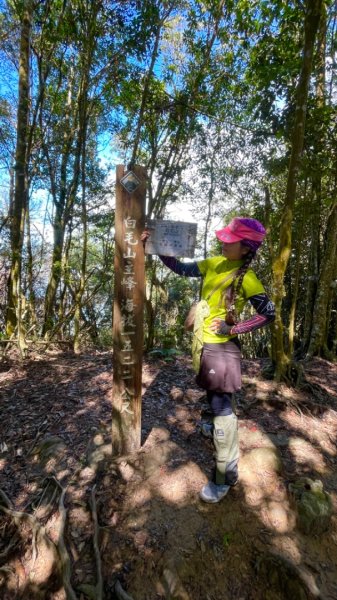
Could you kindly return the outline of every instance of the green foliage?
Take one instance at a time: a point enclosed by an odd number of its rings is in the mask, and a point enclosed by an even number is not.
[[[230,533],[225,533],[223,536],[223,544],[225,548],[228,548],[232,540],[232,534]]]
[[[148,353],[148,355],[155,358],[158,357],[162,359],[166,362],[174,362],[174,361],[177,356],[180,356],[184,353],[179,350],[175,348],[165,347],[161,348],[155,348]],[[166,340],[166,343],[169,343],[169,340]]]
[[[197,257],[221,252],[213,231],[238,213],[256,217],[269,225],[270,233],[255,267],[271,294],[270,265],[277,248],[288,171],[296,85],[302,56],[305,4],[270,0],[227,2],[177,0],[171,3],[154,1],[67,2],[57,0],[32,4],[31,103],[30,107],[28,172],[31,219],[31,252],[33,259],[33,290],[28,285],[29,255],[26,238],[23,250],[22,292],[26,298],[35,292],[37,323],[42,323],[47,284],[51,274],[58,278],[50,320],[54,323],[69,315],[61,334],[73,335],[71,310],[83,277],[84,221],[87,229],[87,250],[81,322],[83,331],[99,344],[111,345],[114,241],[113,180],[110,164],[129,160],[132,155],[148,169],[148,216],[165,217],[175,204],[189,203],[199,229]],[[296,310],[295,341],[299,346],[319,283],[320,272],[329,258],[326,254],[330,212],[335,202],[336,141],[336,40],[334,4],[328,1],[323,71],[318,46],[310,85],[305,139],[292,227],[293,249],[284,283],[283,320],[287,326],[294,288],[298,284]],[[153,315],[145,324],[146,335],[167,360],[190,347],[190,335],[183,333],[183,322],[192,301],[198,299],[200,282],[177,277],[156,266],[148,275],[148,288]],[[2,2],[0,58],[2,86],[0,101],[0,166],[4,219],[10,205],[10,168],[14,163],[17,74],[12,64],[17,65],[23,2]],[[10,262],[10,223],[3,230],[0,251],[1,310],[5,316],[7,267]],[[267,355],[271,336],[265,329],[245,338],[246,356]],[[332,315],[337,308],[335,295],[329,290],[329,301],[324,313],[330,347],[334,342]],[[49,222],[62,240],[54,259]],[[296,252],[301,251],[301,269],[296,283]],[[27,311],[25,318],[29,330],[31,316]]]
[[[113,347],[113,343],[112,328],[108,326],[100,326],[99,328],[98,337],[96,343],[99,347],[101,347],[104,349],[110,349]]]

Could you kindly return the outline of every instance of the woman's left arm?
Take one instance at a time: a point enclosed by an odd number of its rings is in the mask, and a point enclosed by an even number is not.
[[[257,313],[249,319],[232,326],[230,332],[231,335],[247,333],[263,327],[275,320],[275,308],[273,303],[266,294],[258,294],[250,297],[249,301],[255,309]]]

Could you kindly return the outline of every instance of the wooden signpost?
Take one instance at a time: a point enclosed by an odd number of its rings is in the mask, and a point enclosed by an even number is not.
[[[144,251],[140,236],[145,226],[146,170],[138,165],[127,171],[123,165],[118,165],[116,174],[115,250],[115,273],[113,319],[113,379],[112,420],[112,443],[113,455],[132,453],[140,449],[141,439],[141,402],[142,380],[143,329],[143,311],[145,287]]]

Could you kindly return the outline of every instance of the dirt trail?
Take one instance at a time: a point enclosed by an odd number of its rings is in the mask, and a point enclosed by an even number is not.
[[[13,360],[0,367],[2,433],[0,443],[0,488],[12,504],[8,513],[0,516],[0,597],[9,600],[16,598],[61,600],[66,597],[64,588],[65,574],[55,574],[55,563],[62,569],[59,541],[64,540],[71,567],[71,592],[77,600],[100,599],[99,572],[106,599],[118,598],[115,589],[116,580],[133,600],[153,600],[163,598],[182,600],[266,600],[314,598],[337,600],[337,521],[337,458],[336,453],[337,409],[337,367],[318,358],[306,366],[306,373],[312,387],[303,393],[260,378],[261,361],[244,361],[244,388],[237,398],[241,455],[238,484],[219,505],[205,505],[198,498],[198,492],[209,476],[213,466],[213,443],[199,435],[198,425],[205,409],[203,394],[194,383],[189,359],[180,357],[173,363],[145,362],[143,377],[143,444],[138,456],[112,460],[110,443],[111,357],[108,353],[76,356],[53,353],[43,356],[35,356],[23,363]],[[293,502],[288,485],[304,475],[322,481],[333,502],[334,512],[328,532],[318,536],[301,534],[298,530]],[[35,521],[13,520],[13,510],[34,514]],[[62,535],[62,490],[67,520]],[[45,525],[45,533],[35,530],[37,524]]]

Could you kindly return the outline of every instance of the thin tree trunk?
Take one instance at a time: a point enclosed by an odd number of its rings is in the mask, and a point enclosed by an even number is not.
[[[31,240],[30,219],[30,215],[29,206],[27,206],[26,215],[26,230],[27,262],[27,278],[28,300],[27,306],[28,320],[30,329],[35,329],[37,325],[36,310],[36,300],[34,288],[33,265],[34,261],[33,256]]]
[[[57,289],[61,279],[62,271],[62,259],[65,231],[70,211],[69,201],[67,197],[70,193],[67,184],[68,172],[70,156],[74,134],[74,129],[71,125],[71,119],[70,119],[73,102],[73,69],[71,69],[65,113],[65,117],[63,143],[62,156],[60,170],[60,188],[59,195],[57,195],[55,180],[55,174],[52,169],[47,146],[44,148],[49,166],[49,173],[55,210],[53,225],[53,231],[54,235],[52,261],[51,269],[45,297],[45,302],[44,321],[42,331],[42,337],[48,337],[48,333],[53,329],[54,322],[55,302]],[[67,216],[66,213],[66,206],[68,202]]]
[[[86,133],[84,130],[84,140],[82,156],[82,183],[81,214],[83,242],[80,280],[79,285],[75,295],[74,333],[74,353],[80,353],[80,330],[82,306],[82,298],[85,290],[87,263],[87,256],[88,234],[87,221],[86,198],[86,162],[85,143]]]
[[[86,162],[87,158],[86,149],[88,134],[89,106],[88,98],[89,78],[95,47],[95,28],[98,6],[94,0],[91,5],[92,11],[88,17],[87,21],[88,25],[88,35],[87,52],[83,58],[83,74],[81,82],[79,98],[79,127],[78,142],[79,164],[81,180],[81,215],[83,242],[82,251],[80,281],[75,295],[74,334],[74,353],[80,353],[80,336],[82,305],[82,300],[85,289],[87,268],[88,228],[87,217],[86,194],[87,190],[86,169]]]
[[[155,64],[158,56],[159,46],[162,31],[166,21],[175,7],[175,3],[173,0],[167,7],[163,3],[159,3],[159,8],[161,4],[165,12],[159,20],[155,34],[154,41],[149,68],[144,80],[144,85],[139,112],[133,146],[130,162],[130,168],[135,163],[140,142],[141,136],[141,129],[143,124],[145,111],[150,89],[150,82],[153,75]]]
[[[206,259],[208,251],[207,245],[209,228],[212,215],[212,208],[214,197],[215,178],[214,167],[214,163],[215,157],[213,152],[211,159],[210,170],[210,181],[207,206],[205,224],[205,230],[203,238],[203,253],[204,259]]]
[[[191,131],[193,127],[194,119],[188,120],[188,115],[191,114],[189,108],[189,99],[195,99],[200,91],[200,86],[204,79],[205,72],[208,66],[212,50],[217,38],[219,26],[223,14],[224,0],[220,0],[213,11],[214,23],[209,24],[209,35],[203,55],[203,60],[196,76],[189,89],[179,95],[184,99],[182,101],[173,97],[174,103],[172,108],[177,107],[179,111],[179,125],[176,130],[174,143],[171,146],[170,152],[163,169],[162,169],[155,194],[153,194],[152,187],[152,175],[155,169],[155,163],[151,156],[150,180],[148,186],[150,190],[148,208],[148,217],[154,216],[159,218],[165,208],[165,198],[169,196],[169,192],[164,196],[164,191],[167,188],[168,182],[172,182],[173,178],[178,172],[180,164],[186,153]],[[160,29],[172,10],[168,7],[166,15],[163,18],[161,24],[158,28],[158,35],[160,38]],[[138,141],[136,136],[131,162],[135,159]],[[155,45],[152,57],[154,59],[150,69],[154,68],[157,49]],[[137,131],[142,124],[142,111],[140,111],[140,116]],[[143,99],[145,94],[147,96],[149,90],[144,88]]]
[[[269,258],[270,264],[272,264],[274,256],[273,248],[272,237],[269,233],[271,220],[272,208],[270,194],[270,189],[267,183],[264,188],[264,195],[265,201],[264,205],[265,207],[265,224],[267,232],[267,241],[269,254]]]
[[[322,210],[322,165],[321,158],[324,148],[324,135],[323,124],[319,123],[317,128],[317,132],[313,154],[312,194],[311,203],[312,233],[310,251],[309,274],[307,281],[307,287],[303,341],[302,345],[304,353],[308,350],[313,322],[314,305],[317,288],[318,277],[320,269],[320,225]],[[326,86],[326,46],[327,24],[326,6],[323,2],[317,40],[316,88],[317,107],[323,112],[326,104],[325,98],[326,94],[325,88]]]
[[[310,226],[308,234],[311,241],[310,245],[309,262],[308,266],[305,299],[305,308],[303,334],[302,351],[305,354],[308,348],[309,344],[313,319],[313,312],[320,266],[320,225],[321,213],[320,208],[321,196],[317,192],[313,183],[313,187],[310,195],[309,208],[310,213],[308,221]]]
[[[67,290],[69,287],[69,278],[70,274],[69,257],[71,247],[72,239],[72,220],[69,221],[68,228],[68,235],[65,234],[65,238],[64,247],[62,258],[62,266],[61,271],[63,276],[62,281],[59,298],[58,312],[59,334],[63,340],[65,334],[63,324],[66,324],[64,316],[67,312]]]
[[[300,221],[295,256],[296,254],[296,262],[294,272],[294,278],[293,289],[291,297],[291,302],[289,318],[288,337],[289,339],[288,354],[290,358],[293,356],[294,350],[295,322],[296,311],[297,305],[299,286],[301,267],[302,262],[301,249],[303,238],[304,220],[303,213],[300,218]],[[306,200],[306,192],[305,190],[304,201],[304,205]]]
[[[149,254],[148,259],[147,276],[146,278],[149,283],[149,291],[145,289],[145,297],[144,301],[146,316],[147,334],[145,348],[147,352],[152,349],[154,345],[155,331],[155,319],[157,311],[158,285],[158,280],[156,272],[156,264],[153,259]]]
[[[333,280],[331,284],[331,309],[330,313],[331,317],[331,348],[332,355],[335,361],[337,354],[337,253],[336,251],[335,261],[334,276]]]
[[[274,259],[272,267],[274,299],[276,312],[276,316],[273,328],[273,354],[276,360],[275,378],[279,381],[287,378],[288,373],[289,357],[285,354],[284,343],[284,329],[282,319],[282,303],[284,296],[284,278],[292,247],[292,229],[293,211],[296,194],[300,162],[303,146],[307,106],[308,90],[313,62],[313,54],[322,6],[322,0],[308,0],[305,21],[304,45],[301,71],[296,93],[296,105],[294,123],[291,144],[291,153],[284,205],[280,229],[280,240],[278,252]]]
[[[328,302],[327,311],[326,328],[327,332],[326,337],[326,344],[323,352],[324,356],[330,360],[335,360],[336,352],[336,348],[334,347],[335,333],[335,321],[334,316],[336,312],[333,307],[336,305],[336,297],[337,275],[337,250],[336,248],[335,257],[335,263],[333,269],[332,280],[329,287],[328,294]],[[331,351],[329,348],[329,342],[331,347]]]
[[[336,242],[337,220],[337,203],[335,203],[331,210],[328,220],[326,231],[326,242],[324,256],[322,262],[314,308],[313,323],[308,351],[308,356],[313,356],[315,355],[324,356],[327,347],[328,325],[329,320],[328,315],[328,309],[330,294],[330,287],[333,281],[335,270],[335,266],[337,247]]]
[[[332,347],[332,354],[334,358],[335,359],[336,359],[337,353],[337,319],[336,315],[335,315],[335,319],[333,332]],[[335,312],[336,314],[337,310],[335,310]]]
[[[155,323],[155,309],[152,304],[153,300],[151,294],[150,297],[144,300],[145,305],[146,317],[147,331],[147,335],[145,347],[146,352],[152,349],[154,345]]]
[[[25,351],[24,333],[22,324],[21,287],[22,252],[24,236],[25,216],[28,198],[28,165],[27,146],[29,130],[30,76],[30,44],[32,9],[31,2],[27,0],[24,4],[21,28],[19,64],[19,93],[17,123],[17,135],[15,161],[15,185],[13,203],[11,210],[11,267],[8,284],[8,292],[6,322],[6,333],[9,338],[17,331],[19,345],[22,352]]]
[[[54,236],[51,273],[46,292],[45,301],[45,309],[44,322],[42,332],[43,337],[48,336],[48,332],[52,330],[54,322],[54,314],[56,291],[61,278],[62,266],[62,258],[64,239],[64,229],[63,210],[59,203],[55,208],[55,215],[53,224]]]

